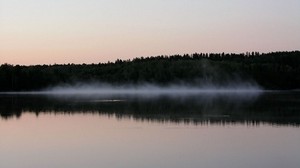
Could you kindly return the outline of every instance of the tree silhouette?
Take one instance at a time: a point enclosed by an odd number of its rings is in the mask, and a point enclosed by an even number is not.
[[[132,60],[116,60],[113,64],[112,62],[95,64],[83,64],[45,65],[25,66],[4,64],[0,66],[0,91],[25,91],[42,89],[48,87],[66,83],[71,84],[78,82],[106,82],[114,84],[130,83],[130,84],[147,82],[154,83],[161,85],[167,85],[175,82],[186,82],[190,84],[212,83],[218,85],[226,84],[231,81],[250,81],[254,81],[261,86],[267,89],[299,89],[300,85],[300,51],[293,51],[291,52],[279,52],[265,53],[251,52],[237,54],[233,53],[198,53],[179,55],[136,58]]]

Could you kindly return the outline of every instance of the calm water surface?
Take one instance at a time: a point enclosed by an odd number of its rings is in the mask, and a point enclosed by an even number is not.
[[[258,94],[225,94],[213,95],[209,94],[188,96],[172,95],[151,96],[99,95],[68,95],[64,96],[46,95],[0,95],[0,167],[7,168],[97,168],[101,167],[110,168],[152,168],[156,167],[171,168],[197,168],[201,167],[210,168],[251,168],[255,167],[264,168],[299,168],[300,162],[300,92],[270,92]]]

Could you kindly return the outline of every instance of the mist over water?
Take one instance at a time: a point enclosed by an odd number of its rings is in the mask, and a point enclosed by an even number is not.
[[[148,84],[150,83],[131,85],[127,84],[121,85],[113,85],[105,83],[79,83],[72,85],[63,85],[45,89],[39,92],[34,93],[47,94],[68,95],[72,94],[87,95],[96,95],[94,94],[103,95],[147,95],[151,96],[160,95],[184,95],[207,94],[249,94],[251,93],[256,94],[262,91],[262,88],[255,84],[251,83],[245,83],[237,83],[229,84],[225,86],[211,85],[198,85],[200,86],[185,84],[173,84],[165,86],[161,86],[154,84]]]

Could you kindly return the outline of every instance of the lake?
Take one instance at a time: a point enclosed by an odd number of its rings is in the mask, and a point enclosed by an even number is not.
[[[209,93],[186,95],[120,95],[116,94],[112,95],[86,95],[70,94],[66,95],[46,94],[0,94],[0,168],[97,168],[197,168],[287,168],[299,168],[300,162],[300,91],[272,91],[255,93]]]

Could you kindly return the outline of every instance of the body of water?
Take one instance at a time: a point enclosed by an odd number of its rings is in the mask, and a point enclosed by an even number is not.
[[[153,96],[131,95],[70,95],[16,94],[1,94],[0,99],[0,167],[7,168],[97,168],[101,167],[110,168],[152,168],[156,167],[167,168],[197,168],[201,167],[210,168],[252,168],[256,167],[265,168],[298,168],[300,164],[300,92],[263,92],[261,93],[226,93],[218,94],[202,93],[190,95],[159,95]]]

